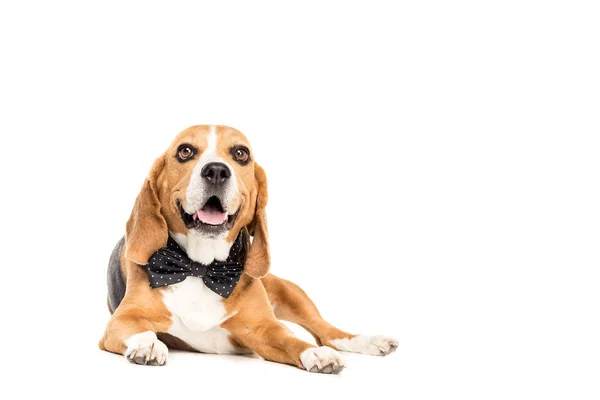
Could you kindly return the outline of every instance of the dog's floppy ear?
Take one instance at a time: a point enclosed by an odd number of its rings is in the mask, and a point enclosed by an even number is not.
[[[125,257],[135,263],[141,265],[146,265],[151,255],[159,249],[166,246],[168,238],[168,229],[166,221],[161,212],[161,205],[158,197],[157,182],[158,177],[164,167],[165,161],[164,156],[160,156],[155,162],[137,198],[131,215],[126,225]]]
[[[255,214],[252,221],[249,225],[249,231],[254,236],[245,265],[244,272],[253,277],[260,278],[268,273],[270,266],[270,252],[268,238],[266,215],[265,210],[268,198],[267,183],[266,175],[262,167],[255,163],[254,168],[255,182],[257,189],[257,194]]]

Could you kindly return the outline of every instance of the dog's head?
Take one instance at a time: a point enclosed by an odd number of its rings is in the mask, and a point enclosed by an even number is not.
[[[167,243],[169,232],[223,239],[232,244],[241,230],[247,227],[254,236],[244,271],[252,276],[259,277],[268,273],[270,262],[265,210],[267,199],[267,183],[264,171],[255,161],[249,142],[242,133],[232,128],[223,126],[193,126],[181,132],[163,155],[156,160],[138,196],[126,228],[125,258],[144,266],[152,254]]]

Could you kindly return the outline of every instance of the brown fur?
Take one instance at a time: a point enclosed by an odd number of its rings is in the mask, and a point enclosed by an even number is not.
[[[267,292],[270,303],[275,305],[274,310],[276,318],[298,324],[311,333],[319,345],[324,345],[335,348],[331,343],[332,340],[350,338],[356,336],[342,331],[325,321],[321,316],[316,306],[310,299],[302,289],[290,281],[268,274],[260,280]]]
[[[124,298],[113,314],[99,343],[101,349],[121,354],[126,350],[125,341],[133,335],[147,331],[160,332],[166,332],[171,324],[171,315],[162,301],[162,293],[158,290],[153,290],[148,284],[147,274],[141,267],[122,256],[121,259],[127,286]]]
[[[131,215],[126,225],[126,232],[125,257],[136,264],[145,265],[150,256],[158,249],[166,245],[168,237],[168,229],[166,221],[161,212],[161,203],[158,197],[158,190],[157,185],[165,164],[164,156],[156,160],[137,198]]]
[[[266,215],[265,208],[268,200],[266,175],[263,169],[257,164],[255,164],[255,175],[257,190],[257,197],[254,216],[249,226],[250,232],[254,237],[246,262],[244,270],[247,274],[256,278],[260,278],[268,273],[270,265],[270,259]]]
[[[230,341],[242,351],[249,348],[265,359],[302,367],[299,354],[313,345],[297,339],[277,318],[297,323],[309,331],[320,344],[331,346],[331,340],[353,336],[334,327],[322,319],[315,305],[297,285],[269,274],[270,258],[265,208],[268,200],[267,181],[264,170],[253,160],[244,166],[233,163],[238,181],[239,195],[234,205],[240,209],[238,218],[227,239],[231,243],[246,226],[254,237],[244,269],[244,274],[233,293],[224,302],[228,315],[238,312],[220,326],[231,333]],[[174,159],[180,143],[190,143],[201,151],[206,148],[209,126],[195,126],[182,131],[163,155],[156,160],[137,198],[130,218],[126,226],[126,241],[121,263],[127,287],[124,299],[114,312],[99,344],[100,348],[111,352],[123,354],[126,340],[134,334],[150,331],[158,333],[168,346],[184,349],[191,349],[185,342],[166,334],[171,324],[171,316],[162,301],[161,289],[152,289],[148,284],[148,279],[143,267],[154,252],[167,244],[168,232],[187,233],[176,205],[177,200],[184,201],[186,188],[189,183],[194,163],[179,163]],[[238,130],[226,127],[218,127],[220,156],[228,160],[231,156],[227,150],[231,145],[242,144],[250,148],[248,141]],[[276,303],[275,313],[270,303]]]

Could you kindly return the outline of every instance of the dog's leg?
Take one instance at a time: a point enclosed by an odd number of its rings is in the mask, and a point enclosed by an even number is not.
[[[122,303],[117,309],[111,318],[103,336],[98,345],[102,350],[125,355],[129,361],[139,364],[148,365],[165,365],[168,355],[168,350],[166,345],[157,338],[156,333],[159,324],[153,322],[147,317],[148,313],[147,310],[143,310],[136,307],[127,306]]]
[[[263,316],[258,319],[254,313],[248,313],[248,315],[240,314],[224,323],[223,327],[231,332],[234,337],[262,357],[267,360],[294,365],[311,372],[334,374],[341,372],[345,365],[337,352],[329,347],[317,347],[295,337],[287,327],[273,317]]]
[[[354,335],[341,330],[332,325],[323,319],[315,305],[301,288],[289,281],[277,277],[269,273],[261,279],[277,318],[295,323],[303,327],[314,336],[318,344],[331,347],[338,350],[374,355],[386,355],[396,350],[398,343],[395,339],[385,336]]]

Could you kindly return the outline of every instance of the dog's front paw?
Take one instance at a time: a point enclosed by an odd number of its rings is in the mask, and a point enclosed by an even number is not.
[[[124,343],[127,347],[124,354],[127,358],[130,361],[137,364],[148,365],[163,365],[166,363],[168,355],[168,349],[166,345],[158,339],[155,333],[150,331],[146,331],[132,336]]]
[[[345,364],[338,353],[331,348],[324,346],[320,347],[311,347],[304,351],[300,356],[301,362],[303,366],[307,371],[329,374],[338,374],[345,368]]]
[[[396,339],[386,336],[380,336],[382,335],[374,336],[358,335],[351,338],[332,340],[330,345],[339,350],[364,354],[385,356],[395,351],[398,346],[398,342]]]

